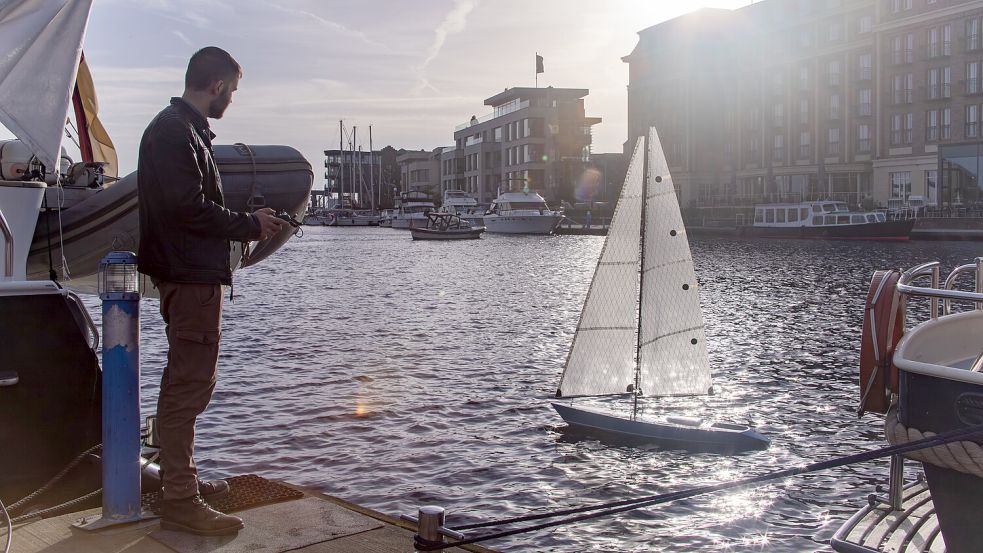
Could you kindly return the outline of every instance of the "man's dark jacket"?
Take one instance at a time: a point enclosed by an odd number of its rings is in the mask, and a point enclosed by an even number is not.
[[[230,240],[244,241],[258,239],[262,233],[258,220],[252,214],[233,212],[224,207],[220,175],[213,157],[211,141],[214,137],[204,116],[181,98],[172,98],[170,105],[159,113],[144,132],[139,149],[138,174],[140,233],[138,264],[140,272],[164,281],[231,285]]]

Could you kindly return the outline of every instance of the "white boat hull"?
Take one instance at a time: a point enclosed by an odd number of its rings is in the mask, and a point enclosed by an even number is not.
[[[489,233],[518,234],[535,234],[546,235],[551,234],[563,218],[561,214],[543,215],[504,215],[490,214],[483,217],[484,225]]]
[[[446,240],[455,240],[478,239],[485,230],[482,226],[477,228],[439,230],[424,228],[411,229],[412,238],[415,240],[435,240],[439,241]]]
[[[702,451],[729,452],[759,449],[766,449],[771,441],[747,426],[727,423],[704,424],[697,420],[678,417],[668,417],[663,422],[632,420],[597,411],[575,407],[560,403],[552,403],[553,407],[572,428],[603,438],[625,442],[638,442],[657,443],[671,448]]]
[[[414,216],[410,217],[402,217],[396,216],[392,219],[391,228],[396,229],[402,229],[404,230],[416,228],[426,228],[428,220],[424,214],[420,213],[418,217]]]

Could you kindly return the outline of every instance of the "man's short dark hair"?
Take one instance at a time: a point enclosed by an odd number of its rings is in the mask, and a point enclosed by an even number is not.
[[[233,77],[242,77],[242,69],[238,62],[226,51],[217,47],[210,46],[201,49],[192,56],[189,62],[185,78],[185,88],[193,90],[204,90],[216,81],[228,81]]]

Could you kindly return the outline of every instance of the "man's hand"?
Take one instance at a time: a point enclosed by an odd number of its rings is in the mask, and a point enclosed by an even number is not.
[[[256,217],[261,227],[261,233],[260,240],[265,240],[272,237],[281,230],[281,228],[289,223],[275,216],[275,211],[269,207],[259,209],[253,213]]]

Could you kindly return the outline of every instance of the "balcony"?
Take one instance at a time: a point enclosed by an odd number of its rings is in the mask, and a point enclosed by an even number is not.
[[[469,137],[468,137],[465,143],[466,147],[482,143],[484,139],[480,136],[474,137],[476,136],[471,136]]]
[[[529,99],[518,103],[509,105],[501,109],[497,109],[491,113],[485,115],[479,118],[474,118],[467,122],[459,125],[455,127],[455,132],[463,130],[471,126],[486,122],[491,120],[529,107],[530,105]]]
[[[947,100],[951,98],[951,85],[948,83],[937,83],[935,84],[930,84],[925,87],[925,95],[928,100]]]
[[[913,93],[912,89],[904,89],[900,90],[893,90],[893,103],[896,105],[908,104],[912,103],[913,97]]]
[[[943,57],[951,55],[951,42],[945,41],[947,42],[928,43],[928,58],[934,58]]]
[[[826,146],[826,151],[827,155],[840,155],[840,142],[829,142]]]

